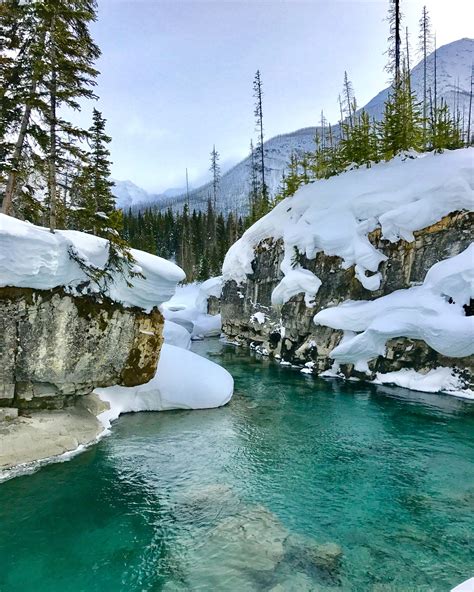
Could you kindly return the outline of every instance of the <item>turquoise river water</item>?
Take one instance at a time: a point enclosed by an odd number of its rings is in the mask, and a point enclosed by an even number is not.
[[[393,388],[318,380],[253,357],[248,352],[211,340],[196,344],[193,349],[225,366],[235,376],[235,396],[228,406],[219,410],[128,414],[114,423],[112,435],[70,461],[49,465],[34,474],[17,477],[0,485],[0,592],[121,592],[190,591],[245,592],[368,591],[379,592],[446,591],[474,574],[474,404],[447,396],[421,394]]]

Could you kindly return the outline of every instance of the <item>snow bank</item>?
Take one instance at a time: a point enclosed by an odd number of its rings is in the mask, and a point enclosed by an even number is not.
[[[9,286],[34,288],[45,290],[63,286],[72,292],[79,291],[79,286],[90,279],[69,255],[71,249],[87,264],[103,269],[108,259],[108,242],[104,239],[80,232],[59,230],[52,234],[48,229],[4,215],[0,213],[0,287]],[[145,278],[135,277],[128,280],[134,285],[130,288],[124,278],[117,274],[104,292],[106,296],[127,306],[135,306],[148,310],[169,299],[174,293],[176,284],[184,279],[185,274],[178,266],[159,257],[140,251],[132,249],[132,253],[137,263],[136,270],[141,272]],[[99,285],[90,285],[89,289],[95,292],[101,292]]]
[[[451,592],[474,592],[474,577],[473,577],[456,586],[456,587],[451,590]]]
[[[191,334],[192,338],[197,339],[214,336],[219,336],[221,332],[221,315],[211,315],[207,314],[207,301],[210,295],[219,297],[222,289],[222,277],[215,277],[206,281],[201,284],[195,283],[177,287],[176,291],[173,297],[162,305],[162,312],[166,320],[170,321],[183,327]]]
[[[294,261],[295,248],[311,260],[320,250],[329,256],[340,256],[344,269],[354,265],[357,279],[369,290],[375,290],[380,286],[379,264],[387,258],[370,243],[367,235],[379,226],[385,239],[395,243],[401,238],[412,242],[414,231],[427,227],[453,211],[473,208],[472,167],[474,148],[469,148],[437,154],[424,154],[412,159],[396,158],[389,162],[354,170],[326,180],[320,180],[299,189],[293,197],[283,200],[268,214],[253,225],[228,251],[223,266],[223,278],[241,283],[252,273],[251,264],[254,258],[254,249],[259,242],[268,238],[283,240],[285,254],[281,269],[285,277],[275,290],[272,298],[273,304],[281,304],[298,292],[305,292],[307,303],[313,299],[320,285],[319,279]]]
[[[411,369],[403,369],[398,371],[386,373],[377,373],[376,378],[372,383],[394,385],[412,390],[432,393],[443,392],[465,398],[470,399],[474,399],[474,391],[465,388],[463,383],[459,376],[451,368],[439,367],[423,374]]]
[[[354,363],[357,370],[366,370],[368,361],[384,354],[386,341],[391,338],[404,337],[423,340],[436,351],[448,357],[462,357],[474,354],[474,317],[465,315],[464,305],[469,303],[470,298],[474,298],[474,243],[458,255],[435,264],[428,272],[423,285],[397,291],[372,301],[348,301],[338,306],[320,311],[314,318],[315,323],[346,331],[352,331],[358,333],[345,339],[329,355],[339,363]]]
[[[175,409],[203,409],[220,407],[226,404],[232,396],[234,383],[232,377],[226,369],[190,351],[165,343],[162,348],[157,370],[155,377],[148,383],[134,387],[125,387],[117,386],[95,389],[95,393],[99,395],[100,399],[109,403],[110,409],[101,414],[97,417],[107,429],[111,422],[123,413],[142,411],[161,411]]]

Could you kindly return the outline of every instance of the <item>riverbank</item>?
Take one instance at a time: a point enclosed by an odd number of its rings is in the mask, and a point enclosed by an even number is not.
[[[104,431],[104,427],[97,417],[100,413],[108,409],[108,404],[101,401],[97,395],[92,394],[82,397],[76,407],[70,407],[59,410],[36,411],[32,410],[14,419],[0,422],[0,480],[7,479],[23,469],[27,471],[47,462],[52,462],[82,449],[95,442]]]

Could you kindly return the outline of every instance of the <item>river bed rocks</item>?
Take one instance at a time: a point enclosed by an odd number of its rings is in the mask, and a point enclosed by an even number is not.
[[[241,591],[250,592],[296,590],[298,585],[304,584],[303,590],[329,590],[338,583],[343,551],[335,542],[320,543],[310,537],[290,532],[282,523],[275,514],[263,505],[249,505],[239,498],[230,486],[216,484],[177,493],[173,503],[177,516],[183,516],[187,524],[190,520],[198,527],[190,533],[190,538],[182,542],[182,551],[173,563],[175,580],[181,580],[182,584],[170,583],[165,585],[165,591],[212,589],[227,592]]]
[[[393,243],[382,239],[379,228],[368,235],[371,243],[388,258],[380,264],[381,282],[378,291],[368,291],[355,276],[354,268],[343,269],[340,258],[319,252],[312,261],[298,253],[298,262],[321,279],[322,284],[311,306],[306,305],[303,293],[296,295],[281,307],[271,307],[271,293],[283,278],[280,268],[283,257],[282,242],[265,238],[256,248],[252,267],[253,273],[247,276],[245,283],[239,285],[234,281],[227,281],[224,285],[221,300],[222,327],[226,338],[236,344],[250,346],[259,353],[271,356],[284,363],[304,367],[305,372],[317,374],[330,371],[333,365],[330,353],[341,341],[343,333],[325,326],[316,326],[313,321],[314,315],[321,310],[349,300],[371,300],[391,293],[396,290],[421,284],[428,270],[437,262],[460,253],[471,244],[474,215],[469,212],[456,212],[443,218],[435,224],[414,233],[414,240],[410,242],[403,240]],[[473,358],[448,358],[438,353],[422,341],[405,338],[388,340],[385,355],[369,362],[369,374],[357,372],[351,364],[341,365],[337,370],[342,375],[372,380],[377,372],[389,372],[407,368],[424,371],[441,366],[456,367],[467,383],[473,372]],[[465,314],[473,314],[469,306]]]

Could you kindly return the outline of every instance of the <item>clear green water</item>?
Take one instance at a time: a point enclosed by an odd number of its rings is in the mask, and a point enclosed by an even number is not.
[[[229,368],[236,381],[236,394],[230,405],[223,409],[198,412],[145,413],[124,416],[114,424],[113,435],[69,462],[46,466],[38,472],[0,484],[0,592],[123,592],[173,590],[260,591],[445,591],[474,574],[474,405],[452,398],[351,383],[316,381],[211,340],[194,347]],[[326,570],[304,562],[298,554],[279,556],[271,534],[247,516],[258,505],[257,515],[280,521],[279,530],[306,535],[319,542],[336,542],[344,552],[340,566]],[[225,541],[249,531],[254,543],[243,549]],[[274,567],[258,564],[270,544]],[[232,534],[216,536],[223,520]]]

